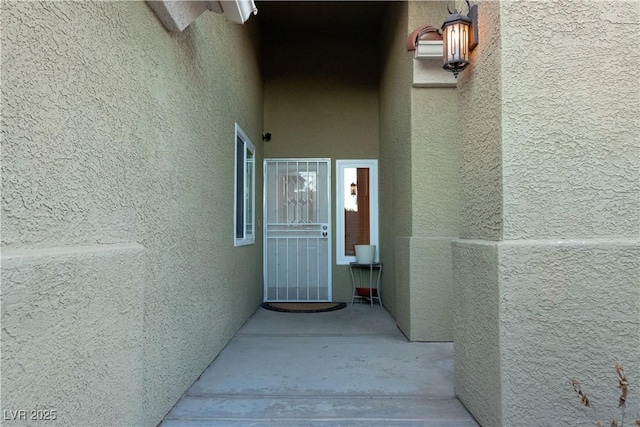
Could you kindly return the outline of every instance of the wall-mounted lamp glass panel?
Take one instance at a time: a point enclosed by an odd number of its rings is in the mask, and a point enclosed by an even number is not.
[[[336,160],[337,181],[336,244],[336,264],[346,264],[355,261],[355,245],[378,245],[378,199],[377,160]],[[376,260],[378,260],[378,251],[376,251]]]

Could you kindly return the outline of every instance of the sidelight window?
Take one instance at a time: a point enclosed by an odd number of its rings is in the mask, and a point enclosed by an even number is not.
[[[247,245],[255,243],[255,147],[236,122],[235,127],[235,202],[234,217],[235,233],[234,246],[240,246]]]
[[[355,260],[355,245],[378,245],[378,199],[377,160],[336,160],[337,181],[336,220],[336,260],[337,264],[347,264]],[[378,251],[376,251],[376,259],[378,259]]]

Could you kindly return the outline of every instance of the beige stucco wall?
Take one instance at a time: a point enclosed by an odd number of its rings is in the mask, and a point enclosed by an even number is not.
[[[207,12],[181,34],[167,33],[145,2],[2,2],[3,138],[2,161],[2,410],[42,408],[56,410],[59,425],[156,425],[187,388],[207,366],[261,301],[261,238],[252,246],[233,248],[233,210],[234,124],[237,120],[262,153],[262,91],[254,27],[228,24],[222,16]]]
[[[498,282],[498,250],[495,244],[491,242],[477,240],[453,242],[454,278],[454,386],[457,397],[483,426],[502,426],[502,411],[501,362],[499,309],[500,301]]]
[[[523,9],[516,2],[480,3],[481,28],[485,32],[471,68],[460,75],[461,116],[464,124],[463,135],[487,138],[483,143],[467,139],[462,157],[477,162],[462,169],[463,195],[484,191],[484,201],[469,199],[462,211],[464,236],[482,240],[459,240],[454,247],[454,269],[456,293],[455,365],[456,393],[483,425],[520,426],[595,423],[592,413],[584,410],[567,380],[579,378],[604,421],[620,416],[614,364],[623,362],[630,378],[640,378],[640,289],[637,282],[640,271],[640,195],[639,178],[640,144],[636,134],[640,121],[640,93],[629,89],[629,81],[639,82],[640,50],[628,51],[624,69],[612,67],[608,57],[612,47],[624,39],[631,46],[640,34],[640,12],[638,2],[564,2],[551,4],[540,2]],[[557,66],[567,51],[577,52],[582,61],[570,69]],[[494,353],[497,345],[499,356],[493,355],[490,370],[477,356]],[[493,390],[482,403],[476,399],[487,383]],[[479,277],[497,271],[483,286],[475,286]],[[477,301],[488,301],[480,312],[467,309]],[[631,397],[629,413],[638,413],[640,403]],[[551,36],[539,31],[542,26],[556,29]],[[485,263],[487,251],[498,255]],[[499,74],[499,89],[490,83]]]
[[[460,233],[462,237],[472,239],[499,240],[502,235],[502,129],[501,30],[499,8],[500,2],[485,1],[479,5],[479,37],[481,42],[472,53],[472,63],[458,78],[458,98],[460,110],[460,136],[462,143],[460,171],[463,182],[461,189],[460,210],[461,226]]]
[[[569,425],[592,420],[593,414],[585,410],[568,382],[569,378],[578,378],[604,421],[616,418],[620,421],[620,410],[616,407],[620,393],[614,368],[617,363],[623,363],[633,388],[628,400],[628,419],[636,419],[640,409],[640,401],[636,386],[640,377],[640,261],[640,246],[637,238],[547,242],[543,241],[505,242],[499,246],[500,308],[499,314],[501,365],[501,389],[504,426],[529,426],[536,423],[543,426]]]
[[[503,144],[504,235],[506,239],[573,237],[626,237],[637,234],[640,227],[640,185],[638,136],[640,92],[637,88],[640,78],[640,50],[637,46],[640,5],[637,1],[595,1],[561,2],[560,14],[551,14],[548,6],[543,3],[524,8],[508,3],[501,8],[502,25],[509,28],[522,26],[520,30],[511,32],[502,40],[503,140],[518,142]],[[612,66],[610,49],[622,43],[627,45],[623,67]],[[541,21],[556,29],[541,43],[539,37],[531,38],[524,35],[533,31]],[[566,57],[566,53],[577,49],[581,64],[567,69],[556,65]],[[527,52],[527,62],[536,65],[523,67],[518,57],[523,52]],[[589,48],[578,48],[580,42],[588,42]]]
[[[479,6],[479,34],[481,42],[472,53],[472,64],[458,76],[458,92],[461,148],[460,181],[460,235],[467,239],[453,244],[454,308],[454,361],[455,391],[457,396],[482,425],[502,426],[502,392],[500,380],[500,351],[498,262],[496,241],[501,237],[502,229],[502,171],[501,45],[500,2],[482,2]]]
[[[380,114],[380,163],[379,168],[380,196],[380,218],[381,260],[384,264],[385,307],[394,315],[399,325],[410,325],[409,281],[409,238],[411,234],[412,217],[411,182],[411,86],[412,72],[411,55],[403,48],[407,37],[408,19],[408,4],[404,2],[394,2],[390,5],[384,24],[381,41]]]
[[[330,158],[332,166],[332,195],[333,249],[336,241],[335,226],[335,159],[378,159],[378,54],[377,45],[358,35],[311,34],[307,36],[280,36],[264,39],[263,59],[264,85],[264,130],[272,134],[272,139],[264,144],[265,158]],[[348,266],[335,264],[335,253],[333,253],[332,295],[333,301],[350,301],[352,292]]]
[[[404,46],[408,35],[421,24],[439,25],[446,16],[446,2],[410,2],[393,4],[387,19],[387,31],[383,37],[383,72],[381,82],[381,157],[381,198],[384,246],[388,246],[385,258],[386,289],[392,289],[395,298],[392,310],[401,329],[411,340],[428,341],[451,341],[453,337],[452,296],[451,241],[458,237],[459,198],[458,183],[459,160],[456,91],[452,88],[412,88],[412,70],[413,52],[408,52]]]
[[[411,324],[407,334],[413,341],[453,341],[453,299],[452,256],[451,241],[459,237],[459,169],[460,155],[457,117],[458,113],[456,88],[416,88],[411,89],[412,120],[411,133],[412,212],[410,304]],[[426,16],[422,7],[409,15]],[[441,3],[420,2],[433,6]]]

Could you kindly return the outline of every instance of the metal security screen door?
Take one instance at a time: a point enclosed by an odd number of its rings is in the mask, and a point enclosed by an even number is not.
[[[330,159],[266,159],[264,163],[264,216],[264,301],[331,301],[331,264]]]

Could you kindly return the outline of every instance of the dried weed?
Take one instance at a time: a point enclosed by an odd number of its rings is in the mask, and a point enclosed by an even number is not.
[[[610,427],[624,427],[625,414],[629,385],[629,383],[624,370],[624,366],[621,364],[616,364],[615,369],[618,379],[618,385],[617,387],[620,391],[620,396],[618,400],[618,408],[621,408],[621,416],[620,425],[614,418],[610,423]],[[603,426],[596,409],[584,391],[582,390],[580,382],[577,380],[573,379],[569,381],[580,398],[581,404],[586,407],[592,408],[596,417],[596,427],[601,427]],[[634,422],[635,427],[640,427],[640,418]]]

